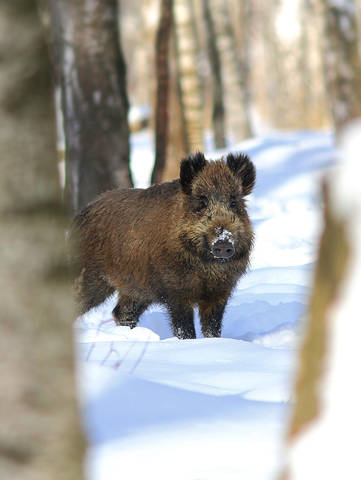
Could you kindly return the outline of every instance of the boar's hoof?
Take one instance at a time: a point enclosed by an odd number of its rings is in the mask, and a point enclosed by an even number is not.
[[[137,309],[135,305],[132,305],[132,308],[130,308],[130,305],[118,305],[114,309],[112,313],[115,322],[117,326],[126,326],[132,329],[137,325],[138,317],[139,317]]]
[[[130,328],[131,329],[135,328],[137,323],[136,321],[131,321],[115,318],[114,319],[114,320],[117,326],[126,326]]]

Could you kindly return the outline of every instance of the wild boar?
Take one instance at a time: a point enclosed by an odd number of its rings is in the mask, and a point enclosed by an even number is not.
[[[255,183],[256,174],[254,165],[246,154],[229,154],[225,159],[207,161],[202,153],[196,153],[182,160],[180,167],[180,178],[174,181],[157,184],[145,189],[128,189],[109,191],[101,195],[85,207],[74,219],[74,232],[77,239],[77,256],[79,272],[77,288],[81,314],[98,305],[114,292],[118,292],[118,302],[112,313],[118,325],[135,327],[139,317],[152,303],[164,304],[169,312],[174,334],[181,339],[196,338],[192,310],[198,305],[203,336],[208,337],[217,337],[221,335],[222,319],[227,302],[240,276],[244,274],[247,268],[254,235],[245,202],[245,197],[250,194]]]

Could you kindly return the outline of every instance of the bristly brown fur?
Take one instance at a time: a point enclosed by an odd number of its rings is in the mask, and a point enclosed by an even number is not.
[[[194,338],[193,309],[195,305],[199,307],[203,335],[208,336],[220,336],[223,313],[229,297],[238,279],[246,271],[253,242],[253,234],[244,199],[252,190],[255,180],[255,169],[246,154],[228,155],[227,159],[208,162],[200,152],[183,160],[181,164],[180,179],[152,186],[147,189],[117,190],[103,193],[75,217],[73,233],[77,240],[77,257],[79,272],[77,283],[81,314],[101,303],[114,291],[118,291],[118,302],[113,314],[118,324],[134,327],[140,316],[152,302],[166,304],[171,317],[174,334],[181,338]],[[234,254],[229,258],[215,258],[212,246],[222,230],[230,233],[234,247]]]

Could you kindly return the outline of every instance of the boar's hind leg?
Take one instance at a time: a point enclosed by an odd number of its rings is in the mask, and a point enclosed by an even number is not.
[[[187,305],[172,305],[168,304],[168,309],[171,317],[173,333],[180,339],[189,339],[196,338],[193,316],[193,308]]]
[[[199,307],[200,318],[202,330],[204,337],[221,337],[222,321],[223,315],[225,308],[226,303],[211,304],[204,302],[200,302]]]
[[[131,328],[135,327],[141,314],[145,311],[148,306],[148,303],[140,302],[133,299],[124,297],[120,297],[118,302],[112,313],[116,323],[119,326],[127,326]]]
[[[105,279],[89,269],[84,268],[75,282],[75,286],[78,299],[80,306],[80,313],[83,314],[92,308],[99,305],[114,292],[115,288],[110,285]]]

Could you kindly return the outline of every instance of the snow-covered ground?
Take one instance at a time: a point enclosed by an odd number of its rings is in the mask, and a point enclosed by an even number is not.
[[[231,150],[248,152],[257,167],[257,185],[248,203],[256,234],[256,242],[249,273],[241,279],[226,310],[221,339],[202,339],[197,318],[197,340],[183,340],[173,339],[165,310],[154,305],[141,317],[138,328],[116,327],[110,318],[116,300],[112,297],[100,307],[77,319],[75,326],[80,390],[86,427],[90,443],[86,464],[88,479],[93,480],[133,479],[182,480],[266,480],[275,478],[282,452],[282,444],[290,400],[297,347],[301,336],[304,313],[309,293],[321,224],[320,177],[335,161],[336,155],[330,134],[317,132],[277,133],[255,138],[234,146]],[[133,135],[133,171],[138,186],[145,186],[152,162],[149,134],[143,132]]]

